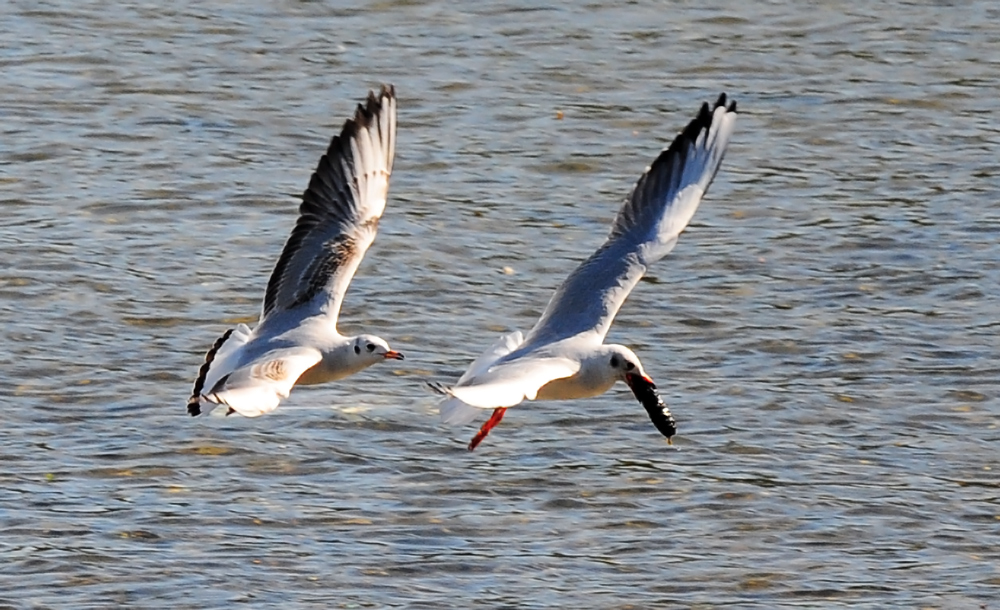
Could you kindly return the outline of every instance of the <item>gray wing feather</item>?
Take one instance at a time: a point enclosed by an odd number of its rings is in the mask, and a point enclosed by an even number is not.
[[[673,248],[679,235],[686,227],[719,168],[732,133],[736,114],[736,102],[727,105],[724,93],[712,109],[705,103],[699,113],[642,175],[614,221],[609,237],[597,251],[572,272],[554,294],[542,316],[525,339],[524,346],[556,341],[592,331],[602,341],[620,307],[651,264],[663,257]]]

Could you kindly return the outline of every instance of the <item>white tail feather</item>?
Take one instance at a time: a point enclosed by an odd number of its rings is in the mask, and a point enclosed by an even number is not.
[[[456,426],[467,424],[475,420],[478,416],[482,414],[483,409],[468,405],[457,398],[452,397],[447,399],[440,404],[440,416],[443,423]]]

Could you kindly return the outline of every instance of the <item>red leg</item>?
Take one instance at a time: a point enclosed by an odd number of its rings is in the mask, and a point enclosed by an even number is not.
[[[490,418],[486,421],[468,445],[468,450],[473,451],[489,433],[494,427],[500,423],[507,409],[508,408],[496,408]]]

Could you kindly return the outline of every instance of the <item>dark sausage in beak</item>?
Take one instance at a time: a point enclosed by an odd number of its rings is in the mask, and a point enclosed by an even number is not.
[[[671,439],[676,433],[676,423],[667,406],[656,391],[656,385],[649,377],[630,372],[626,377],[626,381],[636,398],[646,410],[653,424],[667,439],[669,444],[673,444]]]

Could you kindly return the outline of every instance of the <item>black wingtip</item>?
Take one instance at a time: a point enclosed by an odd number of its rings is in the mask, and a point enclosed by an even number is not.
[[[727,106],[727,95],[724,91],[723,94],[722,92],[714,105],[713,110],[717,108],[721,107],[725,108],[727,112],[737,112],[737,105],[735,100],[732,100]]]
[[[367,129],[375,118],[381,114],[384,100],[395,100],[395,86],[391,84],[383,84],[380,88],[378,95],[371,89],[364,103],[359,103],[353,117],[345,122],[340,133],[332,139],[326,155],[331,156],[338,145],[349,147],[349,142],[362,129]],[[319,162],[322,166],[323,161]]]
[[[664,152],[669,153],[680,152],[683,147],[696,140],[699,134],[710,129],[713,123],[715,110],[721,107],[728,112],[736,112],[736,100],[730,101],[727,94],[723,92],[719,96],[714,105],[710,106],[708,102],[703,103],[697,116],[681,132]]]
[[[197,416],[201,414],[200,404],[200,398],[201,394],[204,389],[204,384],[212,363],[218,351],[233,333],[234,329],[228,329],[213,345],[206,354],[204,364],[200,367],[198,376],[193,387],[192,394],[187,403],[187,411],[192,416]]]
[[[428,389],[436,394],[444,396],[453,396],[450,388],[439,382],[435,381],[425,381],[424,384]]]
[[[370,124],[371,120],[380,113],[384,99],[395,99],[395,87],[391,84],[382,84],[377,95],[374,90],[370,90],[367,98],[364,104],[358,104],[353,120],[354,125],[348,130],[349,121],[345,125],[341,135],[342,138],[346,139],[353,135],[359,128],[367,128]]]

